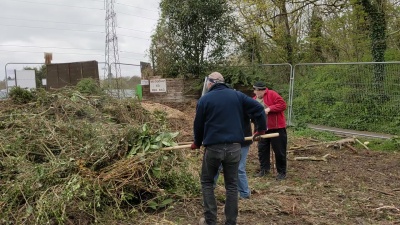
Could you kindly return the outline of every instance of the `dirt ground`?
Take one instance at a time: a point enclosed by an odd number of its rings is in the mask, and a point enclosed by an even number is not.
[[[250,200],[240,200],[238,224],[262,225],[267,224],[369,224],[400,224],[400,152],[380,152],[363,149],[352,150],[346,147],[339,149],[334,149],[323,144],[312,147],[302,148],[302,146],[315,145],[315,140],[294,137],[289,129],[288,162],[288,170],[287,179],[283,181],[276,181],[273,174],[267,177],[257,178],[253,176],[257,171],[259,165],[256,144],[252,145],[248,158],[247,171],[252,194]],[[180,202],[160,213],[155,215],[150,215],[152,223],[143,220],[140,224],[197,224],[202,214],[201,198],[198,199],[190,199]],[[172,123],[174,127],[184,131],[186,140],[191,135],[193,118],[195,110],[195,102],[185,104],[170,104],[169,106],[185,113],[186,117]],[[215,190],[218,202],[218,216],[219,224],[223,224],[224,218],[223,211],[225,190],[221,181]],[[293,159],[296,157],[304,156],[311,157],[321,157],[327,154],[331,154],[326,157],[327,161],[299,161]],[[201,153],[195,153],[192,157],[197,157],[200,169]]]

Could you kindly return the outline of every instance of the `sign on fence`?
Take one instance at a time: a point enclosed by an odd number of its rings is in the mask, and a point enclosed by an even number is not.
[[[15,70],[15,77],[13,80],[11,77],[7,79],[7,85],[9,88],[12,87],[18,86],[22,88],[27,89],[36,88],[35,70]]]
[[[141,85],[149,85],[149,80],[141,80]]]
[[[154,79],[150,80],[150,93],[153,93],[166,92],[167,88],[166,90],[166,79]]]

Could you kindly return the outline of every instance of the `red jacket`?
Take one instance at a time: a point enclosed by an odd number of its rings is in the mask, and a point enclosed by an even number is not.
[[[270,111],[267,116],[267,130],[282,128],[286,128],[286,122],[285,118],[284,113],[287,107],[286,103],[282,97],[276,92],[275,91],[266,89],[266,90],[263,97],[264,105],[265,108],[270,108]],[[257,99],[256,95],[253,99]]]

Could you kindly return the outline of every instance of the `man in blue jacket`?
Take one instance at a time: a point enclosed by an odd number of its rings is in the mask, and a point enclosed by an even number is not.
[[[211,225],[216,224],[217,218],[217,206],[213,186],[214,182],[214,178],[218,172],[218,168],[222,164],[223,168],[226,194],[225,211],[226,225],[232,225],[236,224],[238,212],[238,196],[237,192],[238,174],[238,169],[241,151],[241,144],[244,140],[243,126],[244,126],[244,118],[246,114],[250,115],[254,119],[257,130],[253,136],[253,140],[258,139],[260,135],[265,134],[266,126],[266,118],[264,108],[256,101],[244,94],[229,88],[224,82],[223,76],[217,72],[213,72],[207,77],[206,84],[208,91],[205,95],[200,98],[197,104],[194,125],[194,141],[191,147],[193,149],[198,149],[201,145],[205,146],[205,151],[203,159],[201,174],[201,182],[204,206],[204,218],[200,219],[200,223]]]

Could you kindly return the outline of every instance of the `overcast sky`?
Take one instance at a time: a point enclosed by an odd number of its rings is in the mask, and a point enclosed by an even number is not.
[[[5,64],[10,63],[44,63],[44,52],[53,52],[53,58],[52,63],[61,63],[96,60],[100,62],[105,62],[105,13],[104,0],[0,0],[0,7],[1,11],[0,18],[0,80],[5,79]],[[159,0],[115,0],[115,9],[117,20],[117,32],[119,47],[120,63],[138,64],[142,61],[149,62],[148,50],[150,43],[150,36],[155,29],[159,15]],[[122,76],[129,76],[140,75],[139,67],[127,66],[121,66]],[[7,73],[25,66],[38,66],[33,64],[20,65],[8,64]],[[103,78],[103,70],[98,72]]]

